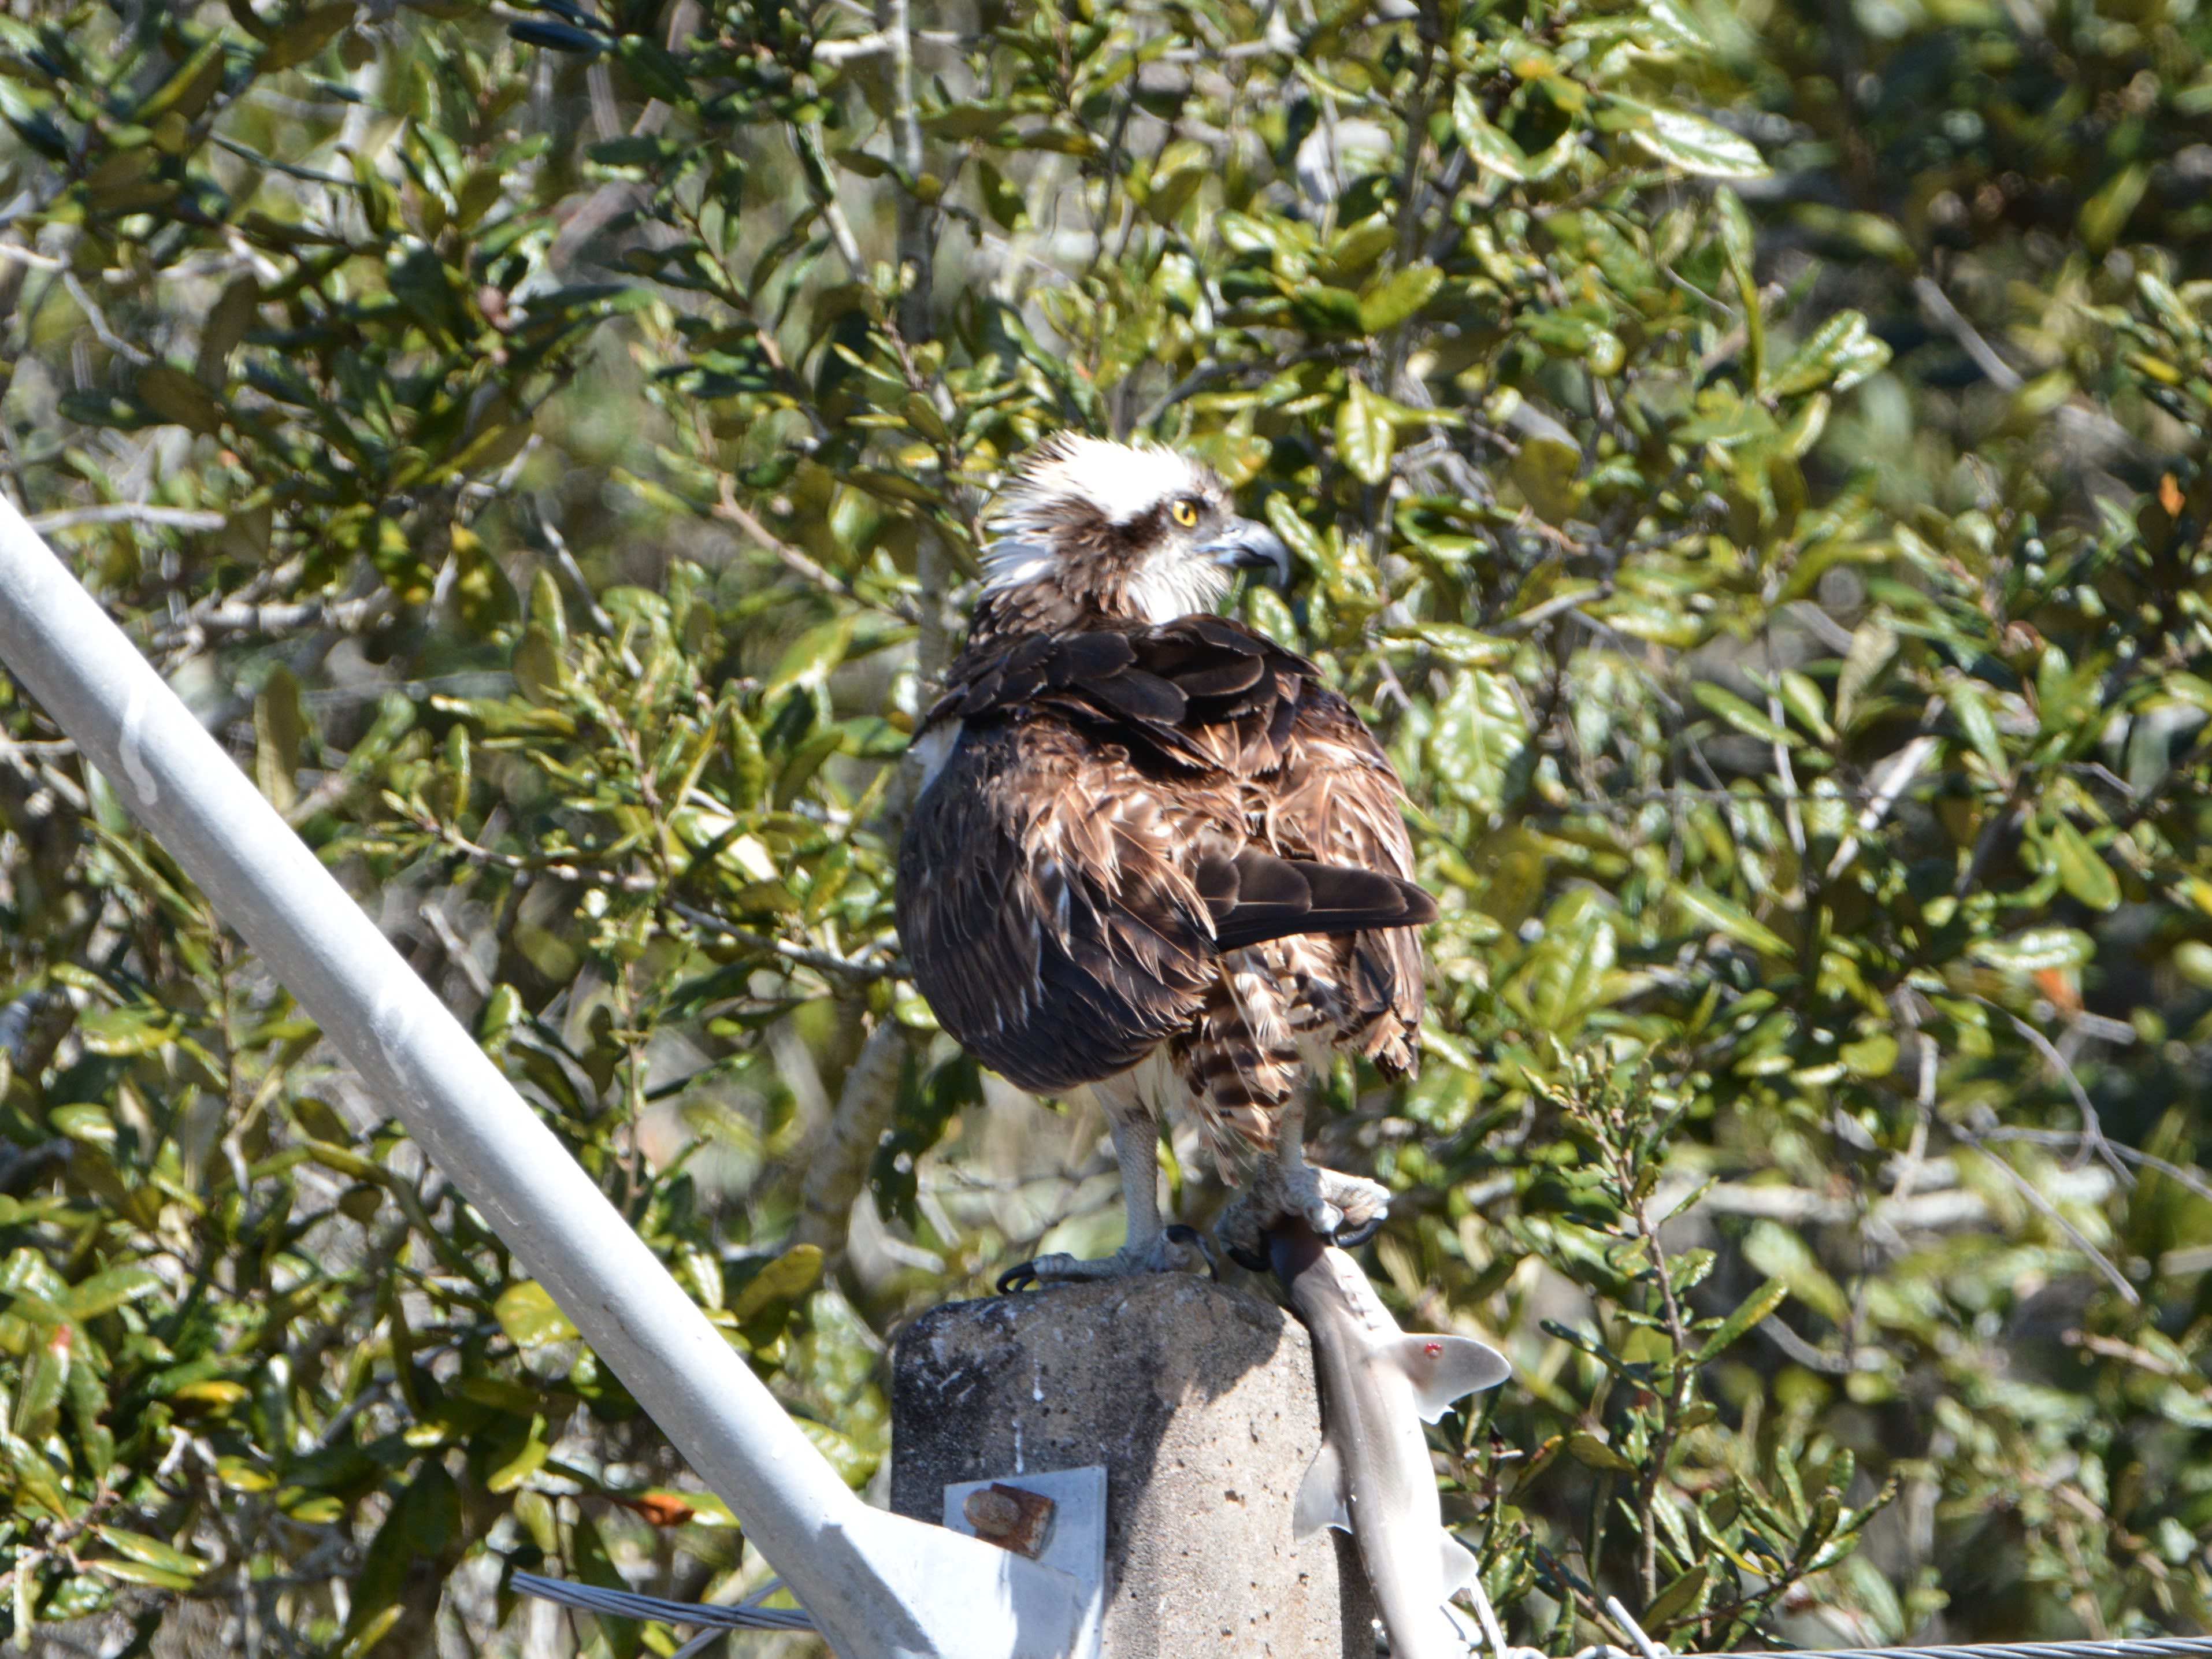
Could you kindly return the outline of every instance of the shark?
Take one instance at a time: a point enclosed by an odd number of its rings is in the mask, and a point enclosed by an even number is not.
[[[1436,1478],[1422,1423],[1437,1421],[1460,1397],[1500,1384],[1511,1372],[1508,1360],[1485,1344],[1462,1336],[1403,1333],[1352,1258],[1325,1241],[1300,1214],[1282,1215],[1267,1231],[1268,1261],[1294,1310],[1310,1334],[1321,1378],[1324,1439],[1296,1499],[1293,1532],[1304,1538],[1330,1526],[1350,1533],[1358,1546],[1395,1659],[1464,1659],[1468,1646],[1463,1626],[1447,1607],[1450,1595],[1475,1579],[1476,1558],[1443,1528]]]

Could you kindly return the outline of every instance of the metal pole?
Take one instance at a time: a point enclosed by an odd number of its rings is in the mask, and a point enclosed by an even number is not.
[[[1083,1613],[1072,1577],[950,1531],[870,1509],[851,1492],[495,1066],[12,507],[0,500],[0,659],[85,754],[495,1229],[732,1512],[845,1659],[1052,1659],[1073,1650]]]

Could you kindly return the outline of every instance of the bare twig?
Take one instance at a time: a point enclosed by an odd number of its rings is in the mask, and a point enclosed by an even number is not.
[[[118,337],[110,327],[100,307],[87,291],[73,270],[64,270],[61,278],[66,289],[82,312],[98,339],[112,353],[136,365],[148,365],[153,362],[152,357],[138,347]]]
[[[843,1078],[836,1109],[808,1167],[802,1190],[803,1208],[797,1239],[833,1253],[843,1246],[853,1205],[860,1200],[868,1167],[896,1108],[902,1073],[909,1046],[905,1029],[896,1019],[885,1018],[877,1024]]]
[[[442,908],[441,902],[422,904],[417,913],[432,931],[449,961],[460,970],[479,996],[489,999],[495,988],[494,984]]]
[[[1874,787],[1852,834],[1847,836],[1837,849],[1824,875],[1832,882],[1846,869],[1857,853],[1863,838],[1874,831],[1920,771],[1937,745],[1938,739],[1930,734],[1917,737],[1873,769],[1869,781]]]
[[[1963,897],[1971,890],[1983,866],[1992,854],[2001,836],[2016,817],[2029,784],[2029,768],[2022,766],[2014,778],[2003,805],[1991,817],[1978,837],[1969,860],[1954,885],[1954,896]]]
[[[1935,279],[1924,274],[1915,276],[1912,284],[1914,294],[1934,320],[1948,331],[1991,382],[2007,392],[2018,392],[2025,384],[2021,376],[2002,360],[1974,326],[1954,306]]]
[[[161,507],[141,503],[113,503],[67,509],[38,514],[28,520],[33,528],[45,535],[82,526],[131,522],[158,526],[205,531],[221,530],[228,521],[226,514],[213,511]]]
[[[708,928],[740,944],[751,945],[793,963],[859,981],[903,976],[909,969],[902,958],[873,961],[842,957],[831,952],[738,928],[692,906],[672,899],[665,902],[666,909],[698,927]]]
[[[799,153],[802,173],[814,197],[816,208],[853,280],[866,281],[866,271],[858,241],[833,192],[821,183],[829,178],[828,162],[817,125],[793,124],[788,129],[792,143]]]
[[[1989,1164],[2006,1178],[2027,1201],[2054,1224],[2130,1305],[2140,1305],[2141,1297],[2120,1269],[2075,1227],[2033,1184],[1996,1152],[1986,1153]],[[1952,1125],[1952,1133],[1969,1144],[1980,1146],[1982,1136],[1964,1126]]]
[[[535,504],[534,519],[553,559],[576,592],[593,628],[603,635],[611,638],[617,630],[612,618],[601,605],[550,514],[540,504]],[[638,672],[635,663],[625,665],[632,674]]]
[[[2133,1176],[2124,1169],[2102,1131],[2100,1119],[2084,1087],[2065,1056],[2041,1031],[1988,998],[1977,996],[1974,1000],[2007,1018],[2016,1030],[2033,1046],[2070,1090],[2081,1121],[2081,1156],[2085,1158],[2091,1150],[2096,1152],[2125,1184],[2133,1184]]]
[[[2110,1152],[2118,1158],[2161,1174],[2202,1197],[2212,1200],[2212,1182],[2201,1174],[2124,1143],[2107,1143]],[[2045,1146],[2067,1146],[2080,1142],[2079,1132],[2041,1130],[2004,1127],[1978,1131],[1985,1141],[2016,1141]]]
[[[211,637],[240,635],[280,637],[308,629],[326,629],[351,635],[377,627],[398,606],[389,589],[380,586],[372,592],[355,599],[256,604],[240,596],[194,607],[153,635],[152,644],[158,652],[201,648]]]
[[[737,500],[732,483],[726,476],[722,479],[720,500],[713,510],[714,515],[732,525],[805,581],[825,593],[848,599],[854,596],[849,585],[801,550],[777,537],[758,518]]]

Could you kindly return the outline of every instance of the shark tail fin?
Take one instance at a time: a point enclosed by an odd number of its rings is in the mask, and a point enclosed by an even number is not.
[[[1510,1365],[1503,1356],[1484,1344],[1464,1337],[1434,1334],[1403,1335],[1393,1346],[1400,1364],[1414,1385],[1419,1413],[1426,1421],[1437,1422],[1455,1401],[1468,1394],[1496,1386],[1510,1375]]]
[[[1330,1527],[1349,1533],[1352,1528],[1342,1462],[1334,1442],[1324,1439],[1302,1483],[1294,1507],[1293,1536],[1302,1540]]]
[[[1440,1534],[1443,1575],[1447,1599],[1458,1591],[1474,1583],[1479,1577],[1479,1561],[1449,1531]]]

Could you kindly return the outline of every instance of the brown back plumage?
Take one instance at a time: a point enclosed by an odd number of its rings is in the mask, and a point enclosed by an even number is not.
[[[1275,1115],[1297,1083],[1301,1045],[1350,1045],[1393,1074],[1413,1070],[1423,965],[1414,927],[1436,914],[1413,877],[1398,778],[1370,733],[1310,664],[1246,626],[1205,614],[1151,626],[1086,607],[1036,632],[994,625],[970,643],[915,738],[948,750],[917,803],[900,850],[897,916],[916,983],[947,1030],[984,1062],[1023,1087],[1051,1095],[1125,1071],[1163,1043],[1218,1145],[1271,1146]],[[1002,625],[1019,607],[994,606]]]

